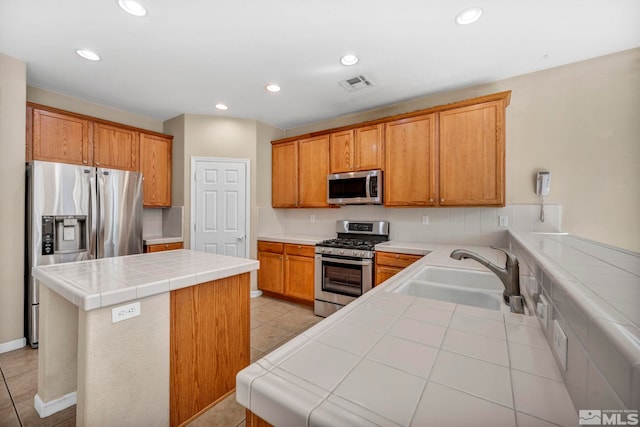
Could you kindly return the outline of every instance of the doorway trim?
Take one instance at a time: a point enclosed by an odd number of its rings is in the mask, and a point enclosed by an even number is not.
[[[251,187],[250,176],[250,159],[236,158],[212,157],[203,157],[191,156],[190,182],[191,192],[190,207],[190,248],[194,251],[195,243],[195,219],[196,181],[196,162],[208,162],[244,163],[245,167],[245,203],[246,209],[245,222],[245,258],[250,258],[251,234],[250,226],[251,220],[251,208],[250,204],[251,196],[250,191]]]

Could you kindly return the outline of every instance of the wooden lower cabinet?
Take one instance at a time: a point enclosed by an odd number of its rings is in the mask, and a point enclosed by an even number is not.
[[[250,285],[250,273],[244,273],[239,275],[204,283],[170,292],[170,426],[177,426],[190,419],[236,388],[236,374],[247,366],[250,360],[249,331],[250,305],[249,301]]]
[[[273,427],[273,426],[256,415],[249,410],[247,408],[246,413],[246,427]]]
[[[276,242],[258,241],[258,258],[260,265],[258,272],[258,289],[262,290],[267,296],[277,297],[308,305],[313,305],[314,297],[313,283],[314,279],[314,246],[306,245],[285,244]]]
[[[375,267],[375,284],[376,286],[380,284],[401,271],[408,266],[422,258],[422,255],[415,255],[398,253],[384,252],[376,252]]]
[[[144,250],[145,253],[148,253],[164,251],[183,249],[183,242],[175,242],[177,243],[155,244],[149,245],[145,245]]]

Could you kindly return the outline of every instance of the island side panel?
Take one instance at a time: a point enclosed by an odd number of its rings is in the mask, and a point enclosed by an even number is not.
[[[169,292],[138,300],[141,304],[139,316],[112,324],[112,309],[118,305],[87,311],[80,310],[78,337],[78,387],[77,426],[169,426]]]
[[[178,426],[210,406],[214,402],[235,388],[236,374],[248,365],[250,360],[249,333],[250,306],[249,308],[250,273],[239,275],[200,284],[171,292],[171,348],[170,364],[171,390],[170,395],[171,405],[171,426]]]
[[[77,377],[76,373],[77,361],[78,315],[78,307],[44,285],[39,285],[40,305],[40,312],[39,325],[40,333],[38,353],[38,390],[37,395],[41,402],[45,405],[52,401],[59,399],[76,392]],[[40,415],[50,415],[50,410]],[[74,399],[70,399],[69,403],[74,404]],[[55,411],[65,408],[57,407]]]

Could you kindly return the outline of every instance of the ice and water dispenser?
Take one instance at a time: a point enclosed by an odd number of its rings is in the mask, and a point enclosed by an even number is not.
[[[85,252],[87,249],[86,223],[87,219],[87,215],[62,215],[58,216],[42,216],[42,255],[52,255],[56,253],[68,253]]]

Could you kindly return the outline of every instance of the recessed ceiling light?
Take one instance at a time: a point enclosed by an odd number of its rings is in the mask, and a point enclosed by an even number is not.
[[[458,14],[456,18],[456,22],[460,25],[466,25],[471,24],[477,21],[481,16],[483,12],[482,8],[475,7],[471,7],[473,8],[468,8],[462,11]]]
[[[99,55],[92,51],[85,49],[77,49],[76,52],[79,56],[88,60],[94,61],[98,61],[101,59]]]
[[[359,59],[356,55],[352,54],[348,54],[343,56],[340,58],[340,61],[343,65],[348,66],[355,65],[359,60]]]
[[[215,109],[216,108],[220,110],[227,110],[228,108],[228,106],[222,103],[219,103],[215,105]]]
[[[266,90],[270,92],[275,93],[279,92],[281,89],[282,88],[278,85],[276,84],[269,84],[265,86]]]
[[[147,12],[146,8],[138,2],[134,0],[118,0],[118,6],[126,12],[132,15],[140,17],[145,16]]]

